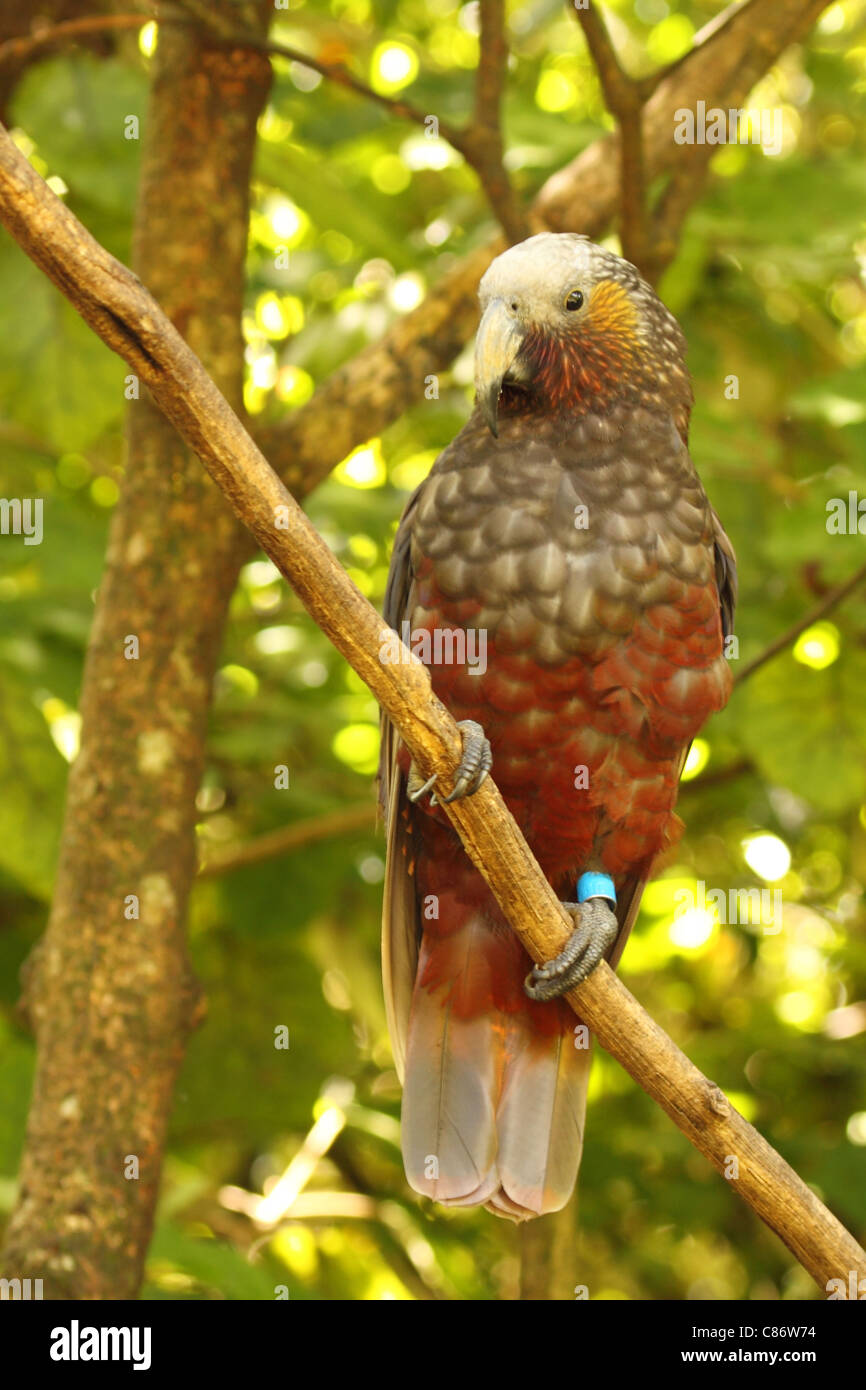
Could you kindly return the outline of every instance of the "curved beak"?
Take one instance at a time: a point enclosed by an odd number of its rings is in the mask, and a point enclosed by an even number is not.
[[[493,299],[485,310],[477,333],[475,351],[475,374],[476,400],[494,437],[498,437],[498,404],[503,381],[516,360],[523,342],[523,330],[514,314],[501,299]]]

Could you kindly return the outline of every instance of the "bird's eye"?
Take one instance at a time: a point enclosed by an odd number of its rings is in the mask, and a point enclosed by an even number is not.
[[[564,304],[565,309],[569,311],[575,311],[580,309],[584,302],[583,292],[578,289],[573,289],[566,297]]]

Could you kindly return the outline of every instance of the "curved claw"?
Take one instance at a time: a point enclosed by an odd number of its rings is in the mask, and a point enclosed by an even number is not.
[[[409,801],[416,802],[433,786],[437,779],[438,774],[434,773],[420,786],[411,787],[407,790],[407,794]]]
[[[619,929],[618,921],[609,902],[603,898],[590,898],[582,904],[564,903],[563,905],[575,924],[575,929],[561,955],[541,966],[535,966],[524,982],[525,993],[535,1001],[545,1002],[560,996],[585,980],[599,964],[616,939]]]
[[[473,720],[465,720],[457,722],[463,737],[463,750],[461,760],[455,775],[455,783],[451,793],[441,800],[449,803],[469,795],[474,795],[483,783],[492,767],[492,754],[489,742],[484,733],[482,726]]]
[[[490,745],[480,724],[472,720],[458,721],[463,738],[463,750],[460,763],[456,771],[454,787],[448,796],[437,798],[436,794],[431,795],[429,805],[434,806],[442,802],[452,802],[466,796],[475,794],[486,779],[492,767],[492,755]],[[410,769],[406,795],[414,804],[436,784],[438,774],[434,774],[421,784],[413,763]]]
[[[451,793],[447,796],[443,798],[443,802],[447,804],[459,799],[465,796],[471,780],[469,775],[465,774],[459,776]]]

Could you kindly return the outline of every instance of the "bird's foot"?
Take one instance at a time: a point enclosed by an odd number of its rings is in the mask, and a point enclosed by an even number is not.
[[[534,1000],[544,1002],[560,996],[585,980],[600,962],[615,940],[619,930],[619,925],[612,905],[606,898],[592,897],[581,903],[562,903],[576,927],[561,955],[541,966],[535,966],[524,982],[525,993]]]
[[[492,755],[490,745],[481,725],[471,719],[457,722],[463,738],[463,750],[461,760],[456,772],[453,790],[447,797],[437,798],[436,792],[431,792],[429,805],[434,806],[441,802],[448,803],[472,795],[480,788],[492,767]],[[436,784],[438,774],[434,774],[423,783],[414,763],[410,765],[407,788],[407,795],[411,801],[416,802]]]

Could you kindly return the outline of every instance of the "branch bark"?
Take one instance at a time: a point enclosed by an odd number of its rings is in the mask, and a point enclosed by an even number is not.
[[[235,584],[240,531],[217,491],[145,392],[128,414],[128,464],[111,531],[82,683],[82,749],[71,770],[57,882],[49,926],[27,966],[24,1001],[38,1041],[37,1069],[21,1175],[21,1198],[10,1222],[5,1260],[12,1272],[38,1266],[47,1298],[127,1298],[135,1296],[150,1235],[167,1120],[187,1035],[202,1013],[188,958],[185,931],[186,901],[195,870],[194,801],[204,765],[207,713],[226,609]],[[241,404],[244,345],[240,333],[250,174],[257,119],[269,87],[270,67],[259,55],[204,47],[189,30],[164,33],[155,64],[135,237],[135,264],[235,405]],[[138,660],[123,659],[130,634],[140,642]],[[138,1160],[137,1181],[126,1171],[131,1155]],[[78,272],[70,261],[62,274],[70,283]]]
[[[400,731],[423,776],[438,772],[443,789],[452,785],[462,742],[453,719],[432,691],[427,669],[407,651],[401,665],[381,663],[382,620],[353,584],[272,469],[191,350],[137,279],[93,240],[2,132],[0,136],[0,217],[25,250],[67,296],[85,320],[147,383],[157,404],[203,462],[237,514],[291,584],[312,617],[367,684]],[[866,1253],[774,1150],[649,1017],[605,964],[567,998],[599,1039],[782,1240],[823,1289],[831,1278],[866,1277]],[[559,953],[569,936],[571,925],[490,778],[472,799],[447,805],[447,813],[529,954],[540,963]],[[49,1178],[52,1172],[50,1155],[43,1154]],[[38,1277],[39,1267],[25,1270]]]

